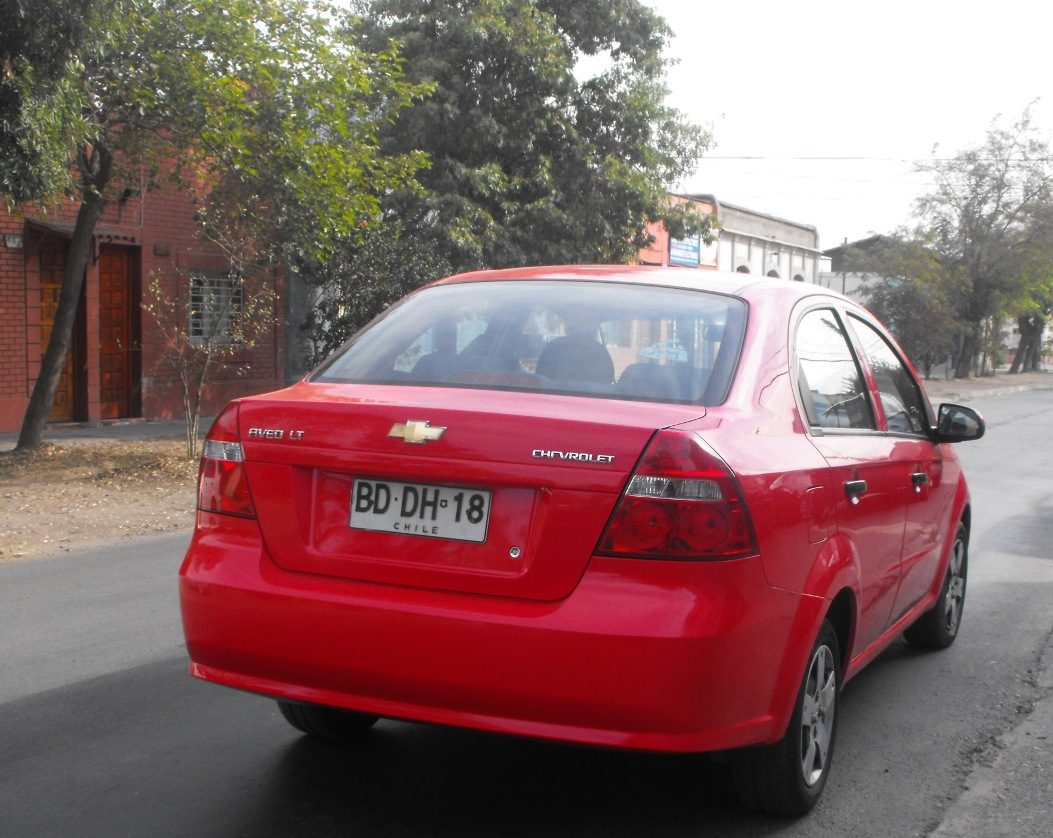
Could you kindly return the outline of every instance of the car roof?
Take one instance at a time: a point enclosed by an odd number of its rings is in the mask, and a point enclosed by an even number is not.
[[[458,274],[438,281],[435,285],[511,280],[563,280],[611,282],[701,290],[742,297],[748,300],[777,297],[792,305],[796,300],[810,296],[821,295],[845,299],[840,293],[812,284],[726,271],[643,265],[556,265],[477,271]]]

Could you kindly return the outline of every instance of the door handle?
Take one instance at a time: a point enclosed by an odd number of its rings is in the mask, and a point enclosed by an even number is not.
[[[920,493],[922,490],[922,486],[929,482],[929,475],[925,472],[915,472],[911,474],[911,480],[915,493]]]
[[[858,504],[860,496],[864,494],[868,489],[866,480],[852,480],[846,481],[844,485],[846,494],[852,504]]]

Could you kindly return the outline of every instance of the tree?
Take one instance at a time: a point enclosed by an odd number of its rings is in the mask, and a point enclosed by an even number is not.
[[[422,242],[406,236],[401,225],[395,222],[371,226],[361,240],[350,240],[340,246],[323,262],[307,267],[317,287],[317,294],[304,326],[308,344],[307,361],[312,366],[319,363],[392,303],[423,284],[448,274],[451,269],[449,263]]]
[[[245,276],[235,268],[218,283],[208,281],[216,278],[187,271],[179,271],[176,294],[171,293],[171,283],[153,275],[150,283],[151,297],[143,306],[151,315],[166,344],[166,350],[159,363],[171,369],[179,380],[186,426],[186,449],[188,458],[197,458],[201,411],[213,376],[218,368],[227,368],[239,376],[248,372],[247,353],[275,325],[278,299],[276,290],[268,275],[257,271]]]
[[[1048,318],[1053,311],[1053,302],[1047,300],[1041,304],[1037,304],[1034,310],[1017,316],[1018,329],[1020,338],[1013,362],[1009,371],[1012,374],[1037,370],[1041,368],[1042,346],[1042,339]]]
[[[398,42],[408,80],[435,85],[433,92],[400,112],[381,134],[382,149],[393,155],[425,150],[433,164],[419,177],[424,192],[395,191],[384,199],[389,215],[402,220],[404,235],[426,243],[455,269],[533,264],[628,261],[646,244],[645,221],[663,220],[674,237],[702,230],[707,224],[688,206],[672,206],[666,190],[694,167],[709,138],[666,104],[664,48],[670,33],[663,20],[638,0],[458,0],[440,4],[426,0],[363,0],[357,7],[363,18],[361,45],[368,52]],[[579,61],[588,55],[604,69],[588,75]]]
[[[4,168],[0,186],[11,202],[48,201],[64,190],[80,200],[52,334],[19,436],[19,449],[39,445],[69,343],[94,227],[105,205],[128,183],[138,184],[145,171],[149,187],[171,178],[197,193],[207,236],[242,241],[241,249],[254,249],[253,261],[262,264],[291,248],[316,256],[377,217],[380,193],[407,186],[425,158],[418,153],[386,155],[378,149],[380,128],[424,89],[403,81],[397,56],[388,48],[365,54],[353,40],[348,14],[316,0],[117,0],[105,3],[41,0],[31,16],[21,0],[4,0],[24,31],[37,25],[36,11],[46,11],[47,33],[75,32],[69,48],[49,55],[46,44],[60,42],[58,35],[46,35],[43,46],[3,55],[0,136]]]
[[[935,178],[935,190],[920,199],[917,208],[924,233],[939,254],[945,275],[961,281],[957,312],[963,328],[962,345],[956,365],[956,377],[966,377],[976,368],[985,332],[994,332],[990,324],[1026,292],[1025,275],[1036,248],[1044,244],[1040,221],[1053,200],[1053,168],[1050,163],[1050,150],[1032,125],[1028,111],[1008,130],[993,122],[982,145],[948,158],[935,158],[920,168]]]
[[[879,279],[866,285],[860,292],[870,310],[885,323],[912,361],[920,367],[926,378],[930,377],[935,364],[948,358],[953,350],[959,329],[952,300],[953,291],[937,254],[923,243],[899,235],[883,236],[866,252],[855,250],[846,255],[846,270],[876,275]]]
[[[1017,321],[1019,340],[1010,370],[1011,374],[1041,369],[1043,350],[1042,341],[1046,325],[1053,310],[1053,205],[1043,208],[1036,216],[1034,223],[1033,246],[1026,251],[1022,274],[1021,291],[1009,306],[1009,314]]]
[[[0,46],[0,191],[17,204],[60,192],[69,177],[69,149],[82,140],[87,128],[76,107],[76,91],[71,79],[69,65],[92,32],[97,4],[94,0],[36,0],[31,9],[25,0],[0,0],[0,20],[4,21],[4,38]]]

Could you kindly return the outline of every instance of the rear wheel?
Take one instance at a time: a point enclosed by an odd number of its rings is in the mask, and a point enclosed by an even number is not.
[[[964,605],[968,567],[968,532],[963,523],[959,524],[943,584],[936,604],[904,632],[905,639],[912,645],[923,648],[944,649],[954,642],[960,626]]]
[[[378,721],[377,716],[318,705],[289,702],[278,700],[277,704],[282,715],[293,727],[307,734],[336,741],[350,741],[358,738]]]
[[[749,808],[772,814],[802,815],[809,811],[819,798],[829,775],[836,732],[836,712],[841,680],[841,663],[838,639],[830,622],[824,621],[811,654],[789,726],[783,738],[775,744],[744,749],[733,755],[734,786],[742,803]]]

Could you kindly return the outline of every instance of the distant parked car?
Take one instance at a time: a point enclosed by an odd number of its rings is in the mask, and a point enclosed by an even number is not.
[[[231,402],[216,419],[203,448],[196,531],[181,571],[182,608],[192,675],[276,698],[285,718],[305,733],[352,740],[384,716],[573,742],[671,752],[729,751],[736,789],[747,806],[796,815],[812,807],[830,775],[840,687],[902,633],[916,646],[944,648],[957,636],[964,602],[971,512],[968,490],[951,443],[981,437],[984,420],[970,408],[943,404],[934,412],[907,358],[876,319],[848,299],[812,285],[713,272],[637,267],[558,267],[473,273],[451,277],[408,296],[354,338],[307,379],[285,390]]]

